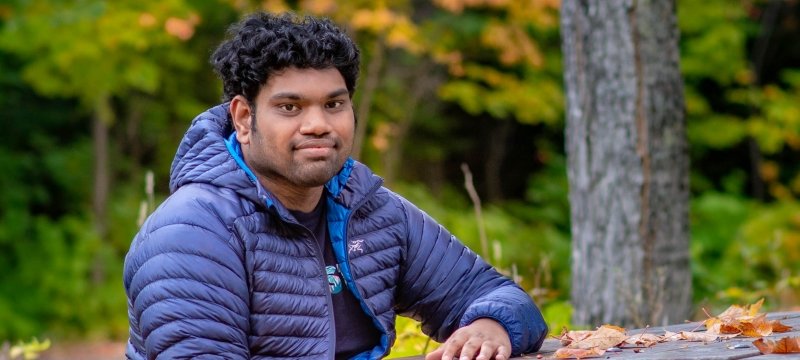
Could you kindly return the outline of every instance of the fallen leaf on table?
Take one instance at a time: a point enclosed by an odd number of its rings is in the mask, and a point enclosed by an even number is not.
[[[774,321],[770,321],[770,323],[772,327],[772,331],[780,333],[785,332],[791,331],[793,328],[790,326],[783,324],[778,320],[772,320]]]
[[[744,306],[732,305],[717,317],[721,319],[745,319],[748,317],[754,317],[759,311],[763,304],[764,300],[763,298],[753,304]]]
[[[595,348],[587,349],[565,348],[559,348],[554,354],[554,358],[562,359],[573,358],[578,359],[594,357],[601,356],[605,353],[604,349]]]
[[[574,358],[578,359],[601,356],[606,352],[606,349],[614,347],[624,342],[628,338],[625,333],[625,329],[614,325],[603,325],[596,330],[590,331],[568,331],[564,330],[559,338],[565,347],[559,349],[555,352],[554,356],[561,359],[568,358]]]
[[[763,298],[754,304],[745,306],[733,305],[716,317],[711,317],[703,322],[709,334],[729,334],[742,335],[748,337],[760,337],[767,336],[775,332],[785,332],[791,330],[792,328],[781,323],[777,320],[771,321],[766,320],[766,314],[758,314],[764,301]]]
[[[696,342],[712,342],[718,339],[724,339],[734,337],[739,334],[714,334],[706,332],[700,332],[682,331],[677,333],[666,331],[664,337],[664,341],[671,341],[684,340]]]
[[[648,347],[652,346],[660,342],[664,341],[664,337],[653,334],[645,333],[641,333],[628,337],[624,342],[631,345],[641,346]]]
[[[716,317],[712,317],[704,321],[704,324],[708,332],[717,333],[732,333],[734,329],[726,329],[725,327],[732,326],[735,330],[735,323],[752,319],[758,312],[763,304],[764,299],[763,298],[754,304],[744,306],[732,305],[727,309]]]
[[[760,338],[752,342],[759,350],[763,354],[769,354],[773,353],[777,354],[800,353],[800,337],[785,337],[779,340],[773,340]]]
[[[558,338],[561,342],[562,346],[566,346],[574,342],[582,340],[590,336],[595,331],[591,330],[582,330],[566,331],[566,327],[562,332],[561,336]]]
[[[611,325],[603,325],[591,333],[588,337],[572,342],[566,346],[569,348],[576,349],[590,349],[594,348],[605,349],[615,346],[625,341],[628,337],[625,333],[625,329],[623,328]]]
[[[680,340],[684,340],[680,333],[671,332],[669,331],[665,331],[663,338],[665,342],[675,341]]]
[[[766,320],[766,314],[761,314],[749,322],[740,322],[740,328],[743,336],[750,337],[761,337],[771,335],[773,331],[772,323]]]

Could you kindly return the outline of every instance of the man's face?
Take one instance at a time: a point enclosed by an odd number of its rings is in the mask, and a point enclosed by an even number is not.
[[[343,77],[335,68],[322,69],[301,69],[292,67],[272,75],[256,97],[255,115],[252,128],[239,121],[237,130],[245,160],[263,183],[297,189],[322,186],[339,171],[352,150],[355,123],[352,105]],[[237,112],[232,103],[232,111]],[[241,127],[249,127],[249,131]]]

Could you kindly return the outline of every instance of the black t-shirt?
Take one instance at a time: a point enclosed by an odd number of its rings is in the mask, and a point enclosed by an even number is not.
[[[313,233],[323,254],[332,298],[336,333],[336,359],[346,359],[362,352],[370,350],[379,343],[381,334],[370,318],[364,311],[352,292],[348,290],[338,266],[332,248],[332,244],[328,235],[324,201],[323,199],[311,213],[305,213],[298,211],[290,211],[299,222]]]

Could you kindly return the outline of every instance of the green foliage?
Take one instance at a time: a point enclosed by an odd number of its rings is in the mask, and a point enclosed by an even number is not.
[[[741,259],[740,255],[728,256],[733,245],[741,242],[739,227],[748,217],[751,211],[751,207],[746,200],[740,197],[717,193],[708,192],[692,202],[691,215],[692,232],[691,251],[695,299],[701,300],[714,299],[719,291],[732,284],[740,283],[739,279],[731,279],[730,277],[744,275],[741,271]]]
[[[120,1],[111,2],[101,1],[21,2],[13,8],[14,14],[8,21],[0,35],[0,47],[16,54],[28,62],[22,72],[24,78],[42,95],[76,97],[81,99],[88,108],[92,108],[99,99],[109,95],[122,95],[134,90],[150,93],[156,92],[164,71],[171,65],[183,67],[198,67],[197,58],[184,52],[174,51],[182,38],[194,25],[192,14],[182,0],[172,0],[155,3]],[[173,17],[162,19],[156,17],[164,15]],[[156,24],[165,23],[164,30]],[[150,10],[142,5],[151,5]]]
[[[774,29],[765,27],[782,26],[769,23],[759,24],[751,14],[760,13],[763,17],[775,4],[757,2],[732,6],[729,1],[716,0],[704,2],[679,1],[679,23],[682,33],[681,52],[681,64],[686,84],[686,97],[688,124],[688,136],[692,145],[693,161],[712,162],[717,151],[746,146],[756,149],[756,154],[750,153],[751,161],[760,162],[752,157],[779,158],[784,154],[800,152],[800,113],[796,100],[800,94],[800,77],[797,69],[790,68],[774,71],[779,75],[777,81],[771,82],[767,78],[768,69],[759,68],[767,59],[766,47],[770,42]],[[796,190],[767,178],[763,179],[767,184],[769,195],[782,200],[800,193],[800,187]],[[698,170],[692,176],[703,185],[717,182],[729,174]],[[800,179],[800,173],[796,166],[789,164],[790,177]],[[762,172],[748,175],[752,178],[764,177]],[[759,183],[762,179],[752,179]],[[716,177],[709,180],[706,176]]]
[[[5,263],[12,267],[15,272],[3,272],[0,278],[0,321],[3,325],[0,329],[0,339],[16,339],[48,333],[60,338],[73,338],[83,336],[120,337],[126,333],[127,325],[124,294],[118,279],[121,273],[120,248],[114,249],[100,242],[94,233],[92,222],[88,219],[71,216],[64,216],[55,221],[42,216],[31,216],[20,210],[9,210],[0,218],[6,226],[0,228],[0,247],[5,250],[2,257]],[[128,212],[128,219],[135,218]]]
[[[398,316],[395,328],[397,336],[396,345],[391,349],[391,353],[387,359],[421,355],[425,354],[437,348],[440,344],[426,336],[421,331],[421,324],[412,319]]]
[[[544,123],[558,126],[562,123],[563,101],[560,68],[561,60],[558,51],[543,52],[543,48],[554,50],[558,48],[557,16],[557,8],[545,2],[533,3],[512,3],[496,7],[489,12],[484,9],[468,9],[454,13],[443,13],[424,24],[423,30],[431,36],[422,37],[423,41],[435,42],[427,45],[448,67],[451,78],[439,88],[439,95],[443,100],[455,102],[468,113],[476,116],[484,113],[495,119],[513,119],[525,123]]]
[[[549,329],[549,334],[553,336],[558,336],[565,327],[571,330],[576,330],[576,328],[571,325],[571,318],[573,309],[571,304],[567,301],[558,301],[549,304],[543,307],[542,312]]]
[[[688,82],[701,78],[709,77],[724,85],[735,84],[748,70],[745,41],[755,30],[753,24],[747,20],[744,6],[733,6],[729,0],[714,0],[699,2],[688,0],[678,1],[678,21],[682,36],[681,47],[681,67]]]
[[[748,303],[763,297],[771,298],[767,303],[776,308],[792,305],[798,300],[800,285],[796,280],[800,272],[800,202],[790,201],[762,204],[735,195],[708,192],[692,202],[692,244],[691,248],[696,301],[723,308],[731,303]]]
[[[50,347],[51,343],[49,339],[42,341],[34,338],[29,342],[24,342],[20,341],[16,345],[9,347],[7,343],[3,344],[2,349],[0,349],[0,359],[7,360],[30,360],[37,359],[39,355]]]

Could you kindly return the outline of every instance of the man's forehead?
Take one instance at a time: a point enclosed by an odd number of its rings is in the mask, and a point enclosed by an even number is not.
[[[270,98],[286,98],[291,99],[313,97],[335,97],[348,94],[344,79],[336,68],[315,69],[311,68],[299,68],[291,67],[272,74],[268,80],[261,89],[262,94]]]

